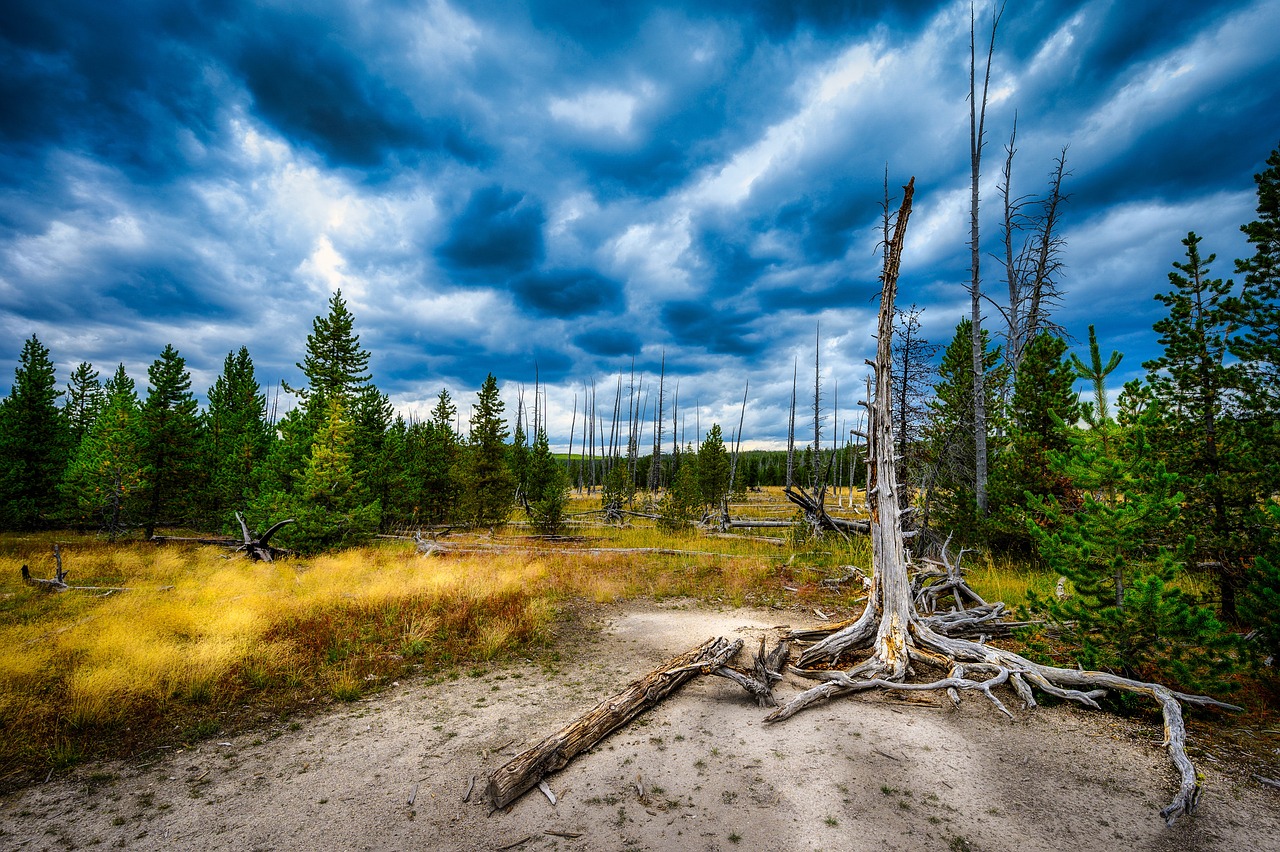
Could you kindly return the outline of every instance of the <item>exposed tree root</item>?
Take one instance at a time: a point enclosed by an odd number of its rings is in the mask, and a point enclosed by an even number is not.
[[[1181,693],[1159,684],[1142,682],[1104,672],[1076,670],[1038,664],[1011,651],[936,633],[920,616],[912,619],[907,630],[909,637],[904,656],[908,661],[950,671],[947,677],[924,683],[907,683],[910,666],[903,666],[901,658],[886,659],[878,652],[846,671],[815,670],[804,667],[820,661],[833,661],[845,654],[873,646],[877,620],[870,605],[859,620],[803,652],[794,672],[823,682],[796,696],[765,719],[768,723],[785,720],[806,708],[839,695],[879,688],[910,691],[945,690],[953,702],[959,704],[959,690],[981,691],[1004,715],[1013,716],[992,689],[1008,683],[1027,710],[1036,707],[1032,686],[1057,698],[1076,701],[1093,709],[1100,709],[1097,701],[1110,690],[1145,696],[1157,703],[1163,715],[1167,752],[1180,777],[1180,786],[1169,805],[1160,812],[1170,826],[1181,815],[1193,813],[1201,789],[1195,768],[1186,753],[1186,730],[1181,703],[1228,710],[1242,709],[1206,696]],[[970,673],[980,673],[981,679],[966,676]]]

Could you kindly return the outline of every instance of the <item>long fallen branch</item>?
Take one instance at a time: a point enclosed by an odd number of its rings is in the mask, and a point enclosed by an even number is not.
[[[725,638],[712,638],[690,651],[671,659],[667,663],[634,682],[621,692],[602,701],[581,717],[517,756],[491,774],[485,791],[494,809],[504,808],[536,785],[546,775],[562,768],[580,753],[592,747],[609,734],[657,703],[696,675],[703,666],[724,665],[737,649]]]
[[[569,724],[518,755],[490,775],[486,791],[494,810],[505,807],[539,784],[546,775],[563,768],[578,755],[593,747],[607,736],[668,696],[689,680],[701,674],[725,677],[739,684],[763,706],[777,706],[772,694],[773,685],[781,679],[789,657],[789,645],[785,640],[766,655],[763,637],[751,671],[739,669],[727,665],[744,645],[741,639],[733,641],[721,637],[709,639],[695,648],[673,658],[616,694],[604,700]]]

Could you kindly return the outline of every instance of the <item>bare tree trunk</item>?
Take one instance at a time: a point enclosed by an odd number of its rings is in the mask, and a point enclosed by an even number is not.
[[[813,409],[814,436],[813,449],[813,465],[811,487],[816,492],[820,489],[819,478],[819,472],[821,468],[821,452],[820,423],[821,419],[820,396],[820,324],[815,331],[815,371]]]
[[[1003,3],[993,18],[980,108],[977,100],[976,85],[976,25],[972,4],[971,8],[970,73],[971,165],[971,211],[970,222],[971,278],[970,282],[973,366],[975,467],[975,492],[979,515],[985,515],[988,507],[987,482],[988,477],[987,422],[984,362],[983,364],[979,223],[979,195],[982,149],[984,144],[985,116],[996,33],[1004,7]]]
[[[1049,193],[1044,203],[1044,208],[1036,233],[1036,253],[1030,289],[1030,301],[1025,322],[1026,328],[1022,337],[1024,344],[1040,332],[1045,324],[1045,313],[1046,303],[1055,299],[1058,293],[1052,279],[1059,266],[1057,258],[1063,239],[1056,234],[1060,221],[1060,205],[1065,199],[1062,190],[1062,183],[1066,175],[1065,164],[1066,148],[1063,148],[1055,163],[1055,168],[1051,176]]]
[[[1015,116],[1014,126],[1006,149],[1006,159],[999,188],[1003,202],[1003,217],[1002,234],[1004,246],[1004,257],[1009,298],[1006,319],[1007,332],[1006,339],[1007,358],[1015,374],[1022,350],[1022,303],[1025,297],[1022,284],[1023,276],[1015,260],[1014,239],[1020,228],[1019,223],[1022,200],[1012,196],[1012,169],[1016,146],[1017,121]]]
[[[795,424],[796,396],[798,372],[798,364],[794,364],[793,369],[793,388],[789,413],[786,478],[785,483],[788,488],[794,484],[795,438]]]
[[[901,250],[913,192],[913,182],[906,186],[884,279],[879,317],[875,399],[871,417],[870,496],[874,573],[871,594],[863,614],[803,653],[795,672],[824,682],[792,698],[765,720],[771,722],[784,720],[805,708],[840,694],[877,689],[910,690],[944,690],[956,704],[961,690],[979,691],[1010,719],[1013,715],[993,691],[1007,683],[1028,709],[1035,706],[1032,685],[1054,697],[1073,700],[1098,710],[1097,700],[1110,688],[1151,698],[1160,706],[1164,719],[1169,758],[1179,773],[1180,786],[1171,803],[1160,812],[1169,823],[1195,809],[1201,781],[1185,752],[1186,730],[1180,703],[1239,710],[1215,699],[1175,692],[1166,687],[1101,672],[1052,667],[1033,662],[1018,654],[957,636],[958,629],[990,620],[994,605],[986,605],[964,585],[958,569],[945,561],[948,573],[939,575],[957,603],[957,611],[924,617],[916,609],[917,598],[936,610],[938,596],[925,593],[913,596],[897,499],[890,386],[892,317]],[[869,646],[872,656],[846,670],[802,668],[818,662],[836,662],[848,651]],[[929,683],[906,683],[912,665],[938,668],[948,675]],[[962,595],[981,605],[964,609]]]

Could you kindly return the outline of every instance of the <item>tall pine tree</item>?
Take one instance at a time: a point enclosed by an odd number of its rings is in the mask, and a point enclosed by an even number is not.
[[[266,399],[256,378],[253,362],[246,347],[241,347],[237,352],[227,353],[222,372],[208,392],[209,407],[204,417],[201,469],[207,477],[208,490],[204,512],[207,520],[230,525],[233,511],[245,512],[256,491],[256,469],[267,455],[271,438],[266,412]]]
[[[149,389],[142,410],[142,455],[145,478],[146,504],[143,517],[144,537],[150,539],[158,523],[182,523],[188,521],[195,512],[197,455],[200,438],[196,401],[190,390],[191,380],[184,359],[172,345],[167,346],[148,369]]]
[[[500,398],[497,382],[493,374],[489,374],[477,395],[470,421],[470,432],[466,449],[462,456],[457,477],[461,491],[461,517],[475,526],[494,526],[505,522],[513,507],[515,482],[507,463],[506,441],[508,434],[505,419],[501,416],[505,406]]]
[[[368,369],[370,353],[361,347],[359,336],[354,331],[354,318],[348,309],[339,289],[330,297],[328,314],[314,318],[312,331],[307,337],[304,360],[296,365],[305,374],[306,386],[295,390],[317,416],[323,417],[328,400],[337,400],[344,406],[349,406],[361,389],[371,378]]]
[[[63,408],[70,432],[71,448],[73,452],[92,426],[95,419],[105,401],[105,395],[97,372],[89,362],[81,362],[73,372],[68,382]]]
[[[1026,524],[1029,519],[1044,526],[1049,519],[1034,514],[1034,504],[1028,505],[1028,496],[1055,496],[1061,504],[1073,504],[1075,490],[1070,480],[1051,465],[1051,454],[1065,452],[1079,412],[1077,395],[1073,388],[1077,372],[1064,358],[1066,342],[1048,333],[1039,333],[1024,346],[1008,414],[1011,426],[1008,444],[995,459],[990,484],[992,515],[988,518],[989,540],[993,545],[1028,556],[1033,552]]]
[[[1188,524],[1197,531],[1197,561],[1214,566],[1225,618],[1235,620],[1235,599],[1252,545],[1249,524],[1257,503],[1256,480],[1257,463],[1233,417],[1233,390],[1239,386],[1239,367],[1226,362],[1228,339],[1236,331],[1231,282],[1211,277],[1210,267],[1216,256],[1201,257],[1199,250],[1201,238],[1192,232],[1182,241],[1186,249],[1186,262],[1176,262],[1168,278],[1174,289],[1154,297],[1168,308],[1168,315],[1154,324],[1164,353],[1142,365],[1148,370],[1151,391],[1163,414],[1163,427],[1152,435],[1164,452],[1165,463],[1178,477],[1178,486],[1186,495]]]
[[[24,343],[9,396],[0,403],[0,524],[7,528],[31,529],[51,522],[59,503],[58,485],[66,467],[71,435],[66,418],[55,402],[62,392],[56,389],[55,369],[48,350],[34,335]]]
[[[697,467],[699,488],[703,504],[712,511],[719,511],[729,495],[730,458],[724,444],[721,428],[719,424],[713,424],[699,448],[697,455]]]
[[[935,397],[931,405],[932,417],[925,432],[929,453],[929,467],[926,473],[923,525],[955,534],[959,541],[973,541],[979,532],[977,507],[974,444],[972,342],[972,324],[967,318],[957,325],[955,335],[944,351],[939,368],[939,382],[934,386]],[[1004,380],[1000,347],[989,348],[989,333],[983,330],[981,347],[986,375],[983,390],[987,398],[983,407],[988,416],[987,427],[998,421],[997,390]]]
[[[97,524],[111,539],[124,534],[131,525],[145,480],[142,459],[141,411],[134,384],[122,364],[104,386],[105,400],[102,408],[69,463],[61,489],[70,505],[74,518],[80,522]]]

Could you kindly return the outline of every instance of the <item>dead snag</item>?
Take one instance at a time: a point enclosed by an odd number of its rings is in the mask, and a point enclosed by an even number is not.
[[[606,699],[571,723],[515,757],[490,775],[485,791],[494,809],[503,808],[537,785],[545,775],[563,768],[579,754],[593,747],[605,737],[660,701],[705,669],[723,667],[741,647],[741,641],[735,644],[723,638],[712,638],[697,647],[674,658],[633,683],[617,694]]]
[[[54,578],[38,578],[31,575],[29,567],[24,563],[19,570],[24,583],[46,593],[61,592],[69,590],[94,591],[104,592],[108,594],[129,590],[123,587],[73,586],[66,583],[66,578],[69,574],[63,567],[60,545],[54,544],[53,549],[56,566]]]
[[[987,630],[998,613],[965,587],[957,566],[944,556],[936,595],[923,582],[914,587],[909,577],[899,503],[890,391],[892,320],[899,264],[915,181],[907,185],[886,258],[879,317],[874,403],[871,407],[868,497],[871,501],[871,534],[873,554],[873,584],[867,607],[858,619],[803,652],[796,673],[824,682],[794,697],[765,720],[783,721],[803,709],[834,696],[876,688],[898,690],[943,690],[957,703],[961,689],[982,692],[1001,712],[1010,713],[993,690],[1007,683],[1027,708],[1035,707],[1032,688],[1097,709],[1097,699],[1110,689],[1146,696],[1159,705],[1163,714],[1168,755],[1180,775],[1179,789],[1162,813],[1168,823],[1193,811],[1200,792],[1198,776],[1185,751],[1186,730],[1181,709],[1183,703],[1226,709],[1240,709],[1205,696],[1177,693],[1164,686],[1097,672],[1039,665],[1015,653],[957,636],[968,629]],[[870,657],[843,671],[808,668],[819,662],[835,662],[848,652],[870,649]],[[940,669],[946,675],[927,683],[907,683],[914,663]],[[952,612],[929,612],[950,597]]]
[[[20,569],[23,582],[43,592],[60,592],[71,588],[64,580],[66,574],[59,565],[57,573],[54,578],[41,578],[33,577],[28,566],[24,563]]]
[[[235,515],[241,527],[244,542],[235,550],[246,552],[251,559],[258,561],[273,562],[276,556],[289,555],[290,551],[274,547],[269,544],[269,539],[280,529],[289,524],[295,523],[295,519],[288,519],[280,521],[273,525],[264,534],[254,537],[241,514],[237,511]]]

